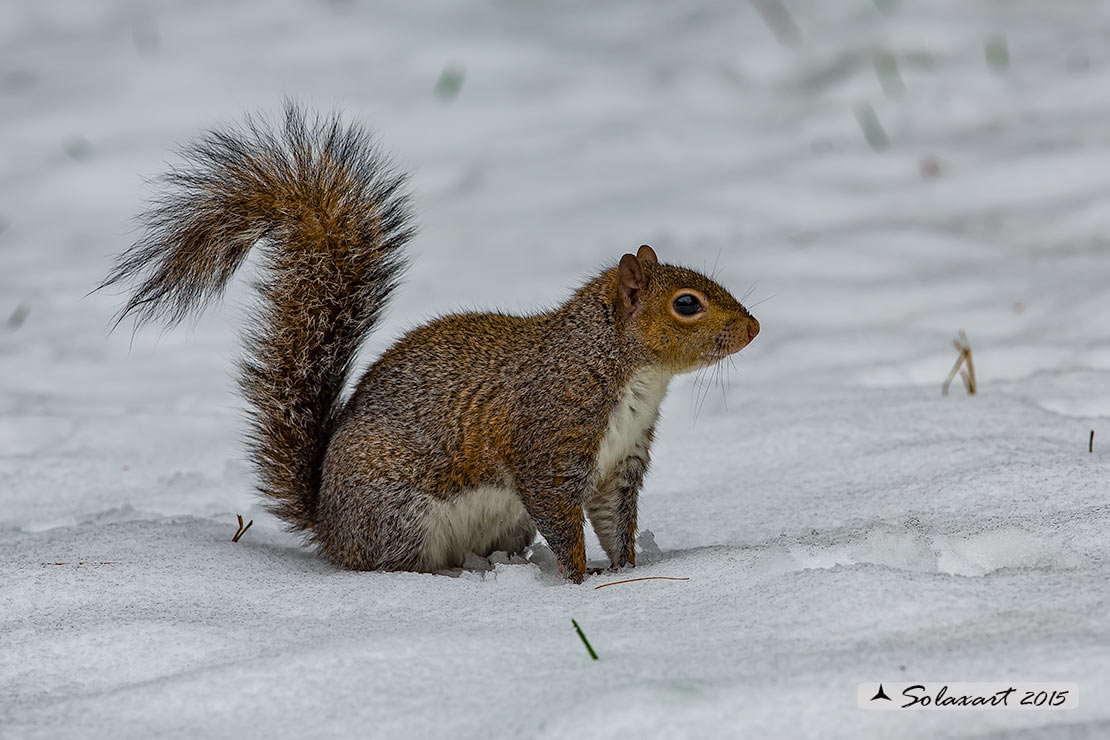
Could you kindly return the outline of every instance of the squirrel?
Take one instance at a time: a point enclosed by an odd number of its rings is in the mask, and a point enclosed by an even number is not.
[[[258,117],[202,135],[181,151],[185,164],[162,177],[163,188],[140,219],[146,228],[137,242],[120,255],[100,287],[134,284],[115,322],[133,315],[137,327],[161,317],[170,327],[217,298],[251,250],[261,250],[263,271],[239,369],[239,386],[250,406],[249,453],[268,507],[336,566],[360,570],[433,572],[462,565],[467,554],[521,553],[542,533],[566,579],[579,584],[587,573],[583,529],[587,514],[613,569],[634,565],[638,494],[644,478],[660,406],[672,376],[711,365],[744,348],[759,332],[759,322],[726,289],[697,271],[663,263],[647,244],[596,275],[556,309],[523,317],[496,313],[464,313],[438,318],[407,333],[373,362],[344,399],[356,353],[376,324],[406,265],[404,246],[414,232],[407,182],[363,127],[345,124],[339,115],[313,116],[287,101],[283,123],[273,127]]]

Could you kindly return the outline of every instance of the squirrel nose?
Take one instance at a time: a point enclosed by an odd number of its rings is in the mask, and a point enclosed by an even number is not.
[[[758,321],[754,317],[750,317],[748,324],[748,342],[752,341],[760,331],[760,326]]]

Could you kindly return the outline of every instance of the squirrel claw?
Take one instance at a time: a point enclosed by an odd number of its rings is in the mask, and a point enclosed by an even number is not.
[[[562,564],[558,564],[558,572],[562,575],[569,581],[576,584],[581,584],[586,576],[586,573],[572,570],[565,568]]]

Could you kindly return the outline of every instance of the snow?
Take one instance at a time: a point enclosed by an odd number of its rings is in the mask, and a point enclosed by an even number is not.
[[[786,0],[802,39],[784,47],[748,2],[567,3],[294,1],[12,0],[0,15],[0,738],[585,737],[1066,738],[1110,736],[1110,322],[1109,193],[1110,5],[1101,2]],[[528,310],[556,304],[598,267],[650,242],[662,259],[706,268],[752,304],[763,332],[724,375],[677,378],[666,401],[639,516],[649,557],[635,570],[564,585],[540,548],[534,564],[495,562],[455,576],[336,572],[260,510],[241,451],[242,407],[232,385],[238,320],[251,292],[241,280],[221,308],[174,332],[107,330],[120,296],[89,292],[132,238],[131,221],[179,141],[250,110],[278,111],[283,94],[369,124],[412,175],[421,227],[406,283],[365,352],[367,362],[404,330],[438,313],[465,308]],[[1071,711],[867,712],[855,706],[858,682],[887,681],[1060,681],[1080,684],[1080,708]],[[981,394],[939,393],[961,328],[970,337]],[[853,111],[870,103],[891,140],[884,151],[868,148]],[[873,62],[879,52],[894,53],[906,90],[887,98]],[[433,92],[444,68],[464,73],[457,98]],[[1005,38],[1010,65],[992,70],[983,45]],[[238,543],[230,542],[239,512],[256,522]],[[590,661],[570,619],[580,624],[601,658]],[[594,587],[638,575],[689,578]]]

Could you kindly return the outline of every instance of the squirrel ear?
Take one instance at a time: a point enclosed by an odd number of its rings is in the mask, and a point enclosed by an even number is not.
[[[618,269],[619,291],[622,306],[626,317],[631,316],[638,304],[638,294],[646,285],[645,277],[640,262],[637,257],[631,254],[626,254],[621,257]]]
[[[643,244],[639,249],[636,256],[641,264],[647,266],[658,264],[658,259],[654,250],[649,245]]]

